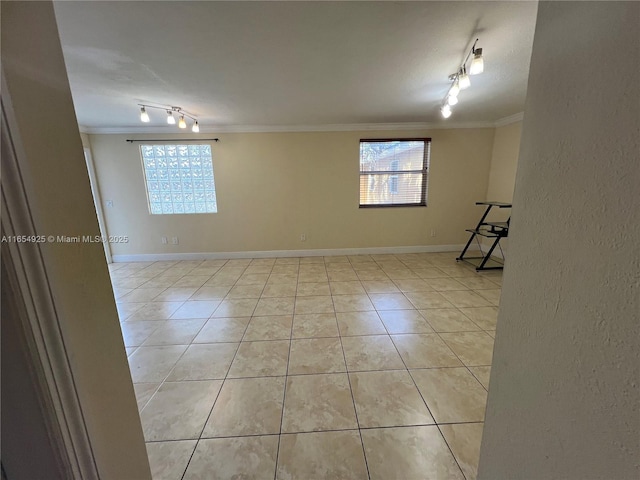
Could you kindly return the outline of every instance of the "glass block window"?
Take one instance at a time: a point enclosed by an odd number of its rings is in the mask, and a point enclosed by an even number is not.
[[[144,144],[140,146],[149,208],[150,214],[184,214],[217,213],[217,205],[212,161],[211,146],[206,144],[182,145],[161,145],[157,144],[149,145]]]

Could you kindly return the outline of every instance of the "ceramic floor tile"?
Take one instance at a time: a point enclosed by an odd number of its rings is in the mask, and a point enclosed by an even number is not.
[[[358,428],[347,374],[341,373],[332,374],[289,376],[287,380],[282,428],[282,433],[294,433],[312,431],[353,429]]]
[[[219,301],[186,301],[172,314],[171,319],[180,319],[209,318],[217,308],[220,303]]]
[[[250,317],[236,317],[232,318],[210,318],[192,342],[194,343],[236,342],[240,342],[250,321]]]
[[[183,478],[185,480],[210,480],[214,478],[222,480],[250,479],[261,480],[273,480],[275,472],[278,443],[278,435],[270,436],[237,437],[227,438],[205,439],[199,441],[194,454]],[[215,472],[215,476],[211,475]]]
[[[220,317],[244,317],[253,315],[255,309],[258,302],[258,299],[227,299],[222,301],[212,316],[217,318]]]
[[[197,443],[197,440],[183,440],[181,441],[151,442],[146,444],[150,467],[153,480],[181,480],[185,470]]]
[[[196,344],[190,345],[173,369],[167,378],[167,381],[205,380],[218,379],[224,379],[238,347],[238,343],[215,343],[213,344]]]
[[[294,315],[292,334],[292,338],[332,337],[338,337],[339,333],[335,314],[330,313],[328,314],[300,314]]]
[[[465,368],[440,368],[417,370],[410,370],[412,375],[436,422],[443,423],[483,422],[487,397],[487,392],[471,373]]]
[[[237,281],[236,285],[259,285],[264,286],[269,278],[269,274],[249,274],[243,273]]]
[[[361,270],[357,271],[357,275],[359,279],[363,282],[368,281],[383,281],[387,282],[392,280],[380,269],[375,270]]]
[[[184,302],[179,301],[177,302],[157,302],[147,303],[127,318],[127,321],[154,320],[162,320],[169,319],[171,316]]]
[[[163,287],[167,288],[170,287],[182,277],[180,276],[169,276],[161,275],[150,279],[141,286],[146,288],[155,287]]]
[[[501,294],[501,289],[487,289],[485,290],[476,290],[475,293],[486,299],[493,305],[498,306],[500,302]]]
[[[430,291],[434,291],[425,280],[417,278],[419,279],[395,279],[394,282],[397,286],[402,292],[409,292]]]
[[[419,311],[436,332],[451,332],[474,331],[478,331],[481,329],[458,309],[428,309]]]
[[[267,377],[263,378],[229,379],[225,381],[203,433],[203,437],[218,437],[254,435],[279,434],[283,405],[285,382],[285,377]]]
[[[172,287],[166,289],[154,299],[157,301],[170,302],[173,301],[185,301],[191,297],[197,290],[197,287]]]
[[[374,306],[378,311],[387,310],[399,310],[412,309],[413,306],[402,293],[398,293],[394,294],[368,294]]]
[[[387,333],[387,332],[376,311],[365,311],[361,312],[345,312],[337,313],[336,316],[340,332],[342,336],[378,335]]]
[[[404,480],[431,479],[464,480],[463,475],[441,434],[436,426],[418,426],[416,427],[404,427],[362,430],[362,437],[371,480],[379,480],[400,479]]]
[[[333,301],[331,296],[302,296],[304,297],[297,296],[295,302],[295,314],[324,313],[334,313]]]
[[[437,334],[405,334],[401,335],[392,335],[392,339],[407,367],[412,368],[455,367],[463,365],[451,349],[444,343]]]
[[[483,427],[483,423],[467,423],[461,424],[442,425],[440,428],[467,480],[475,480],[477,475],[477,470],[479,458]]]
[[[327,283],[328,287],[328,277],[326,272],[309,272],[311,273],[300,272],[298,276],[298,283]],[[323,293],[316,293],[316,295],[326,295]]]
[[[390,280],[385,281],[383,280],[372,280],[368,281],[363,281],[362,284],[364,288],[368,294],[381,293],[396,293],[400,292],[399,288]]]
[[[499,284],[495,283],[492,279],[484,277],[477,276],[475,277],[464,277],[457,280],[468,288],[474,290],[494,289],[499,288]]]
[[[124,343],[126,347],[141,346],[159,326],[159,321],[139,321],[137,322],[125,322],[121,323],[121,327]]]
[[[247,274],[270,274],[273,268],[273,264],[271,265],[263,265],[265,266],[257,265],[251,265],[247,267],[244,273]]]
[[[268,283],[265,287],[262,293],[262,297],[295,297],[297,290],[297,282],[293,283]]]
[[[206,319],[190,319],[186,320],[177,320],[155,321],[158,326],[151,335],[147,338],[143,344],[144,346],[159,345],[183,345],[191,343],[191,342],[207,321]],[[143,322],[134,322],[138,324]]]
[[[160,385],[160,383],[140,383],[134,384],[134,390],[139,411],[143,409],[156,391]]]
[[[339,338],[315,338],[311,339],[302,339],[292,340],[291,345],[288,375],[345,372],[346,368],[341,343]]]
[[[442,277],[446,277],[448,276],[445,272],[440,269],[436,267],[424,267],[426,268],[414,269],[413,270],[421,279],[425,279]]]
[[[353,269],[348,270],[340,270],[332,271],[328,270],[327,275],[331,283],[332,282],[343,282],[360,281],[356,273]]]
[[[297,275],[298,271],[298,266],[296,265],[275,265],[272,270],[272,274],[277,275]]]
[[[418,333],[433,333],[433,330],[422,315],[416,310],[393,310],[389,311],[380,311],[378,313],[387,330],[391,334]]]
[[[435,291],[440,291],[463,290],[468,290],[468,287],[453,278],[443,277],[427,279],[424,281]]]
[[[162,382],[182,355],[186,349],[188,345],[174,345],[170,346],[161,346],[139,347],[128,359],[133,383],[143,383]]]
[[[483,330],[495,330],[497,322],[498,308],[493,306],[489,307],[461,308],[460,311],[469,318]]]
[[[330,288],[328,282],[315,282],[307,283],[299,282],[297,285],[296,297],[307,296],[330,296]]]
[[[332,297],[334,306],[336,312],[370,311],[374,310],[374,307],[370,300],[368,295],[365,294],[361,295],[335,295]]]
[[[420,309],[443,308],[454,308],[454,305],[448,301],[440,292],[406,292],[405,296],[408,298],[415,308]]]
[[[196,291],[190,298],[192,300],[217,300],[222,301],[229,292],[231,287],[227,286],[216,286],[218,287],[203,286]]]
[[[138,303],[150,302],[163,292],[165,289],[164,287],[146,288],[139,287],[133,290],[129,293],[119,298],[119,301],[125,303],[131,302]]]
[[[178,440],[197,439],[200,435],[223,381],[190,381],[188,382],[164,382],[140,414],[144,434],[146,441]]]
[[[490,378],[491,366],[473,366],[468,368],[473,374],[484,387],[487,391],[489,387]]]
[[[270,341],[242,342],[235,357],[228,375],[229,378],[265,376],[280,376],[286,374],[289,352],[289,341],[278,340]]]
[[[271,340],[277,340],[284,339],[288,340],[291,336],[292,322],[292,315],[286,315],[282,316],[268,316],[260,317],[256,316],[252,317],[242,341]]]
[[[212,277],[207,275],[185,275],[177,281],[171,286],[176,287],[201,287]]]
[[[405,367],[401,358],[388,335],[373,336],[347,337],[342,338],[342,342],[347,365],[349,371],[385,370],[404,369]]]
[[[234,285],[230,290],[225,298],[230,299],[250,299],[252,298],[257,299],[261,296],[264,289],[264,285]]]
[[[439,335],[445,342],[456,354],[465,365],[470,366],[480,366],[491,365],[494,341],[486,332],[464,332],[462,333],[444,333]]]
[[[434,424],[433,420],[409,373],[405,369],[396,371],[362,372],[349,374],[357,413],[360,428],[412,425]]]
[[[462,308],[465,307],[476,307],[491,306],[492,303],[478,294],[468,290],[461,290],[457,291],[452,291],[440,292],[448,301],[456,307]]]
[[[360,281],[331,281],[330,286],[331,294],[334,295],[360,294],[364,294],[366,293]]]
[[[145,303],[121,303],[117,302],[116,305],[119,318],[120,321],[123,321],[129,318],[130,316],[141,308],[144,307]]]
[[[295,297],[276,297],[270,298],[264,297],[259,299],[256,307],[254,313],[255,316],[264,316],[287,315],[292,315],[294,312]]]
[[[276,479],[282,480],[303,479],[339,479],[368,480],[368,475],[360,436],[356,430],[287,434],[281,436]]]

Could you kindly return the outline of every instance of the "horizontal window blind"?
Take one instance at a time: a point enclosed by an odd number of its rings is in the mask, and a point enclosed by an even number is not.
[[[419,206],[426,206],[427,188],[430,148],[430,138],[421,139],[376,139],[360,141],[360,207]]]

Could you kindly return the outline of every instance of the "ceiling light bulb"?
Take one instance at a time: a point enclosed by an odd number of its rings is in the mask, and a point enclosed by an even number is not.
[[[172,111],[167,111],[167,123],[171,125],[175,124],[176,122]]]
[[[185,115],[181,115],[179,120],[178,123],[179,128],[183,129],[187,127],[186,122],[184,116]]]
[[[441,113],[442,115],[445,119],[450,117],[452,112],[450,106],[447,104],[446,104],[441,107]]]
[[[457,97],[458,94],[460,90],[460,87],[457,80],[451,87],[449,91],[449,95],[452,96]]]
[[[194,121],[194,123],[192,127],[192,132],[197,133],[200,131],[198,122],[196,121]]]
[[[469,88],[471,84],[469,76],[466,72],[466,68],[465,70],[464,68],[462,73],[459,77],[458,84],[460,89],[463,90]]]
[[[482,47],[474,50],[474,57],[471,63],[470,70],[470,74],[474,75],[479,74],[483,72],[484,66],[482,51]]]
[[[453,106],[457,104],[458,103],[458,99],[457,96],[452,96],[454,95],[449,94],[447,98],[447,103],[449,106]]]
[[[150,122],[150,119],[148,114],[146,111],[145,107],[143,106],[141,109],[140,118],[142,122],[146,123]]]

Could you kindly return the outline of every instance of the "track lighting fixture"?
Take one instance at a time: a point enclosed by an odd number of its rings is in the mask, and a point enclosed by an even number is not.
[[[449,75],[449,79],[452,83],[445,97],[441,106],[441,113],[444,118],[449,118],[452,113],[451,107],[457,104],[459,100],[458,97],[459,92],[470,87],[471,84],[469,74],[473,75],[482,73],[484,69],[484,63],[483,59],[482,48],[476,48],[477,38],[467,56],[456,73]],[[473,55],[468,75],[466,65],[469,58]]]
[[[178,127],[181,129],[187,129],[187,122],[186,118],[191,119],[193,122],[191,130],[195,133],[199,133],[200,129],[198,121],[196,117],[185,111],[181,107],[164,105],[160,104],[156,105],[138,104],[141,108],[140,113],[140,120],[145,123],[150,122],[150,117],[146,110],[150,108],[153,109],[163,110],[167,113],[166,120],[167,124],[172,125],[176,125],[176,116],[178,116]]]
[[[148,113],[146,111],[145,107],[143,106],[141,109],[140,118],[143,123],[147,123],[151,121],[150,120]]]

